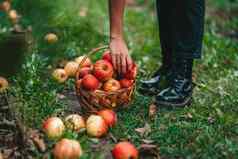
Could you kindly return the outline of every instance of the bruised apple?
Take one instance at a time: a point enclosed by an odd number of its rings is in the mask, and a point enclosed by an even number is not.
[[[65,71],[69,77],[74,77],[75,76],[77,71],[79,67],[79,64],[77,62],[71,61],[67,63],[64,68]]]
[[[92,71],[93,70],[89,67],[82,67],[84,68],[80,68],[78,73],[78,77],[81,78],[82,78],[86,75],[91,73]]]
[[[61,137],[63,135],[65,128],[63,121],[60,118],[56,117],[51,117],[49,118],[45,121],[43,123],[43,130],[48,137],[48,138],[53,139],[55,139]]]
[[[53,153],[54,159],[79,159],[81,155],[82,157],[83,152],[80,144],[78,141],[64,138],[65,139],[62,139],[58,142],[56,144],[53,150]]]
[[[70,114],[72,115],[68,115],[65,119],[65,124],[66,128],[73,130],[73,131],[80,132],[80,130],[86,127],[85,122],[82,116],[81,116],[77,114]]]
[[[101,81],[105,81],[111,78],[112,78],[113,74],[113,67],[111,63],[105,60],[98,60],[94,65],[94,70],[93,72],[96,78],[97,78]]]
[[[109,127],[113,127],[117,122],[117,117],[116,113],[112,110],[108,109],[106,109],[99,111],[98,114],[99,115],[103,118]]]
[[[109,79],[108,81],[104,83],[103,88],[103,90],[108,92],[115,91],[119,90],[121,87],[119,81],[118,81],[114,79]]]
[[[53,71],[52,75],[55,80],[60,83],[61,83],[65,82],[68,78],[68,76],[65,70],[63,69],[57,69]]]
[[[0,77],[0,93],[1,93],[7,90],[9,85],[8,81],[4,78],[2,77]]]
[[[97,115],[91,115],[87,120],[86,125],[86,129],[88,134],[93,137],[100,137],[106,134],[108,129],[107,123],[105,121],[101,116]]]
[[[128,88],[132,86],[134,82],[134,80],[124,79],[123,79],[119,81],[122,88]]]
[[[121,142],[115,145],[115,146],[112,151],[112,152],[114,159],[138,159],[138,151],[134,145],[129,142],[128,142],[124,141],[126,142]]]
[[[80,56],[75,59],[76,62],[82,66],[80,67],[90,67],[92,64],[91,60],[89,59],[91,58],[85,57],[85,55],[81,56]]]
[[[86,75],[85,75],[82,80],[82,84],[83,88],[87,89],[85,90],[89,90],[91,91],[95,90],[99,88],[100,84],[97,78],[94,76],[90,74]]]
[[[57,42],[58,40],[58,38],[56,34],[52,33],[48,33],[45,37],[45,39],[44,37],[45,41],[49,44],[53,44]]]
[[[132,68],[126,72],[126,75],[125,73],[124,78],[128,79],[133,80],[136,78],[137,72],[137,65],[135,64],[133,64]]]
[[[112,63],[112,58],[110,52],[110,50],[108,50],[104,52],[102,58],[102,59],[111,63]]]

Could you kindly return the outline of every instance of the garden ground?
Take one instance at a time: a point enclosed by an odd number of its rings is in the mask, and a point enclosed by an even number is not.
[[[66,137],[76,138],[81,142],[85,152],[84,159],[106,159],[115,140],[129,139],[138,146],[146,148],[155,156],[163,158],[202,158],[206,159],[227,158],[237,158],[238,154],[238,41],[238,0],[211,0],[207,3],[206,26],[204,40],[203,59],[196,62],[193,78],[196,85],[194,92],[194,97],[192,106],[181,109],[168,110],[157,108],[154,115],[150,113],[152,97],[145,97],[135,92],[135,97],[132,104],[126,109],[118,113],[119,123],[104,140],[91,139],[81,134],[66,133]],[[65,61],[86,53],[97,46],[108,43],[108,10],[106,1],[61,0],[53,1],[40,0],[36,1],[21,1],[17,0],[13,2],[15,7],[22,15],[22,22],[23,26],[31,25],[33,30],[34,45],[27,55],[21,73],[12,79],[12,86],[11,91],[22,104],[18,108],[25,123],[30,127],[40,129],[42,121],[48,117],[56,114],[62,116],[72,111],[78,110],[78,104],[74,94],[74,80],[69,80],[63,85],[58,84],[49,77],[53,69],[60,66]],[[148,77],[160,64],[160,49],[156,17],[153,2],[138,0],[128,7],[125,17],[125,32],[131,55],[140,67],[138,80]],[[44,40],[45,33],[54,32],[59,36],[59,42],[53,45],[46,44]],[[39,156],[44,155],[36,151],[34,155]]]

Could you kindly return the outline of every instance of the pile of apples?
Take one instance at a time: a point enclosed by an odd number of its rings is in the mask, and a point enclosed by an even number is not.
[[[72,130],[77,133],[83,132],[85,130],[90,137],[94,137],[99,138],[107,134],[109,128],[115,126],[117,122],[117,116],[115,112],[109,109],[105,109],[89,116],[86,121],[82,116],[77,114],[73,114],[69,115],[62,120],[58,117],[51,117],[43,122],[43,131],[47,136],[50,139],[60,139],[57,143],[55,145],[53,149],[53,155],[55,159],[78,159],[83,153],[80,143],[76,140],[70,140],[65,138],[61,139],[64,133],[66,129]],[[138,159],[138,152],[134,145],[128,142],[120,142],[116,144],[112,151],[112,154],[115,159]]]
[[[99,89],[108,92],[116,91],[121,89],[124,88],[128,88],[132,86],[135,80],[137,72],[137,68],[136,64],[134,64],[131,70],[130,70],[120,78],[118,78],[117,74],[113,67],[112,63],[112,59],[109,51],[105,51],[101,59],[97,61],[93,64],[90,58],[83,56],[81,56],[77,58],[73,61],[68,62],[65,66],[64,69],[57,69],[53,72],[53,76],[59,83],[63,83],[64,82],[70,77],[75,77],[77,73],[78,77],[79,80],[75,82],[77,83],[77,88],[82,88],[89,91],[94,91]],[[79,69],[78,74],[77,72],[78,70]],[[79,68],[80,64],[80,70]]]
[[[7,0],[3,1],[0,5],[0,11],[4,11],[8,16],[8,17],[12,23],[13,24],[17,24],[19,22],[20,16],[17,12],[17,11],[11,8],[12,4],[11,6],[11,0]]]

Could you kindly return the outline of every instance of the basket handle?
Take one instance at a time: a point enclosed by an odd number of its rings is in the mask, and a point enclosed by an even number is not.
[[[93,49],[88,53],[85,55],[84,56],[84,57],[80,63],[79,66],[78,70],[79,69],[81,68],[83,64],[87,59],[88,58],[92,55],[98,52],[99,51],[107,49],[109,49],[109,46],[107,45],[103,45],[105,46],[101,46]]]

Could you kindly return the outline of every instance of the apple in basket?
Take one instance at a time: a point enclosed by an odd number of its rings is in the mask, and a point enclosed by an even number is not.
[[[88,134],[93,137],[100,137],[106,134],[108,130],[108,126],[106,122],[101,116],[97,115],[93,115],[89,116],[89,117],[86,122],[86,129]]]
[[[112,63],[112,58],[109,50],[108,50],[104,52],[102,58],[102,59],[111,63]]]
[[[56,117],[52,117],[48,118],[46,121],[43,122],[43,127],[42,125],[44,133],[48,136],[48,138],[52,139],[56,139],[61,137],[63,135],[65,128],[63,121],[60,118]]]
[[[105,121],[109,127],[113,127],[117,122],[117,117],[116,113],[112,110],[108,109],[104,109],[104,110],[99,111],[97,114],[101,116]]]
[[[115,146],[112,151],[112,156],[113,154],[114,159],[138,159],[139,154],[138,151],[134,145],[129,142],[125,141],[124,142],[120,142],[117,144]]]
[[[75,60],[79,65],[80,63],[82,68],[83,67],[90,67],[92,64],[91,59],[88,57],[87,56],[85,60],[85,56],[87,55],[82,55],[84,56],[80,56],[75,59]],[[82,60],[84,62],[81,64]]]
[[[113,67],[111,63],[105,60],[99,60],[94,64],[94,68],[93,73],[97,79],[99,79],[101,81],[105,81],[111,78],[112,78],[113,74],[114,70],[113,72]]]
[[[77,114],[70,114],[72,115],[68,115],[65,119],[65,124],[66,128],[70,129],[74,131],[79,132],[86,127],[86,125],[83,117]]]
[[[85,88],[87,90],[93,91],[99,88],[100,84],[97,78],[94,76],[90,74],[86,75],[85,75],[82,80],[82,84],[83,88]]]
[[[78,159],[82,156],[83,152],[80,144],[77,140],[73,140],[64,138],[65,139],[62,139],[58,142],[56,144],[53,150],[53,153],[54,159]]]
[[[134,80],[124,79],[123,79],[119,81],[122,88],[128,88],[132,86],[134,82]]]
[[[110,79],[104,83],[103,88],[104,91],[108,92],[120,90],[121,86],[120,87],[120,82],[114,79]]]
[[[124,78],[128,79],[133,80],[136,78],[137,72],[137,65],[134,63],[131,69],[126,72],[124,76]]]
[[[79,67],[79,64],[78,63],[74,61],[71,61],[67,63],[66,64],[64,68],[65,71],[69,77],[74,77],[75,76],[77,71]]]
[[[82,78],[86,75],[91,73],[92,71],[93,70],[89,67],[82,67],[84,68],[80,68],[78,74],[78,78]]]
[[[102,106],[107,107],[111,107],[112,105],[112,104],[111,100],[107,97],[103,96],[105,97],[101,97],[99,101],[99,104]]]

